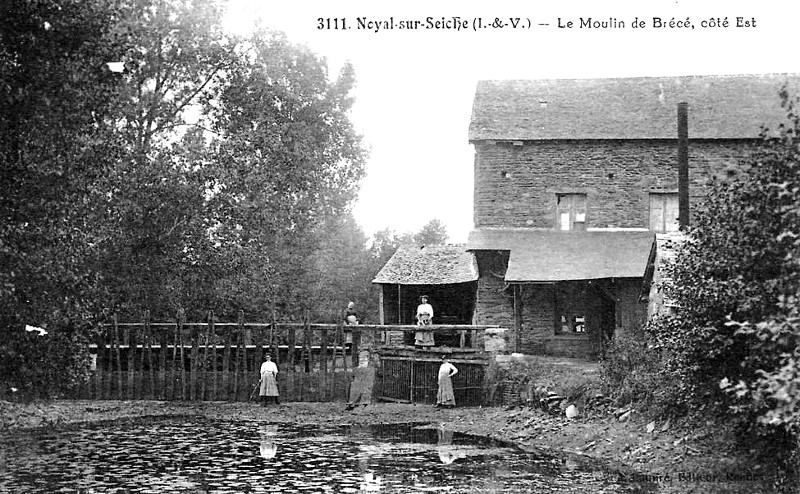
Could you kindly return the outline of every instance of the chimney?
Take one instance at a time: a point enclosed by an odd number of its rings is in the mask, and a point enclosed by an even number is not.
[[[685,102],[680,102],[677,107],[678,119],[677,125],[678,135],[678,199],[679,213],[678,220],[680,229],[683,229],[689,226],[689,176],[688,153],[688,104]]]

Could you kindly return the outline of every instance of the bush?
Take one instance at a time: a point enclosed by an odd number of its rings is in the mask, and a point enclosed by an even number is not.
[[[566,368],[562,366],[550,364],[547,357],[538,357],[536,358],[514,359],[506,366],[499,369],[497,379],[512,394],[525,397],[532,402],[546,396],[551,392],[565,398],[567,403],[588,402],[600,388],[595,374],[582,372],[573,368]]]
[[[87,380],[89,375],[89,357],[86,344],[76,335],[63,332],[52,332],[40,337],[37,333],[28,333],[21,329],[7,329],[4,340],[0,345],[0,399],[12,401],[24,401],[43,398],[47,399],[67,396]]]
[[[604,393],[615,400],[618,406],[632,404],[662,414],[675,414],[681,411],[675,407],[680,402],[675,400],[676,390],[672,381],[662,373],[663,363],[659,350],[644,331],[617,335],[610,344],[600,362],[600,376]]]

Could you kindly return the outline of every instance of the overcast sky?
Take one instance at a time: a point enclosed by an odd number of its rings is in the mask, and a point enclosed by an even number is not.
[[[464,243],[472,224],[473,153],[467,134],[476,81],[486,79],[581,78],[800,72],[800,61],[795,56],[797,7],[786,1],[651,0],[647,2],[609,1],[580,1],[542,2],[494,0],[485,2],[438,0],[394,2],[342,1],[232,0],[226,25],[243,32],[258,18],[267,27],[285,32],[291,41],[308,45],[313,51],[327,58],[333,78],[346,59],[355,66],[357,81],[352,119],[370,151],[367,172],[353,213],[368,235],[387,226],[399,232],[415,231],[434,217],[446,223],[451,242]],[[467,29],[424,29],[428,17],[437,22],[458,17],[469,25]],[[374,21],[394,20],[395,30],[360,29],[358,18]],[[422,20],[419,30],[398,30],[400,21]],[[581,19],[608,23],[609,28],[581,27]],[[507,27],[474,29],[479,17],[483,26],[500,21]],[[669,27],[670,20],[685,22],[688,16],[692,27]],[[728,27],[703,27],[702,22],[714,24],[727,18]],[[736,27],[738,16],[742,24],[755,18],[755,27]],[[654,17],[660,18],[665,27],[654,28]],[[645,28],[631,26],[635,18],[645,23]],[[321,17],[330,29],[318,29]],[[343,22],[348,29],[332,29]],[[519,17],[518,29],[510,26]]]

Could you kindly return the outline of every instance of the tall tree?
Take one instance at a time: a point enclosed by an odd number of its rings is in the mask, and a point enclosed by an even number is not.
[[[73,359],[68,349],[73,349],[78,335],[88,327],[93,314],[97,314],[104,301],[95,262],[98,242],[96,199],[103,194],[98,184],[118,154],[118,141],[106,121],[113,114],[116,80],[105,64],[115,47],[108,43],[109,28],[117,11],[115,5],[96,2],[44,0],[37,2],[11,0],[4,5],[0,17],[0,193],[0,349],[0,377],[14,381],[16,388],[46,392],[54,379],[67,385],[74,376],[80,359]],[[48,336],[31,340],[23,331],[26,323],[47,328]]]
[[[366,245],[367,239],[350,212],[342,216],[330,218],[319,230],[317,234],[320,239],[320,246],[312,255],[309,263],[312,268],[313,278],[310,283],[311,291],[310,296],[312,315],[316,320],[333,322],[339,320],[348,302],[355,302],[361,321],[377,321],[377,293],[372,284],[376,271],[373,259]]]
[[[104,278],[111,294],[115,310],[131,313],[147,308],[157,317],[164,317],[187,303],[209,298],[209,269],[215,262],[209,251],[207,203],[210,169],[216,166],[208,152],[201,126],[187,126],[188,119],[213,97],[226,68],[234,64],[233,51],[236,42],[223,32],[220,25],[222,10],[214,0],[139,0],[122,4],[108,35],[108,41],[117,48],[109,57],[125,65],[115,89],[116,110],[113,123],[124,148],[101,186],[106,192],[102,209],[106,214],[101,245]]]
[[[212,199],[215,239],[224,251],[246,253],[249,262],[241,264],[236,275],[281,288],[268,294],[271,302],[296,311],[305,308],[306,298],[300,287],[306,284],[302,276],[303,267],[296,265],[318,245],[313,232],[329,218],[341,214],[354,199],[363,170],[364,155],[359,138],[347,117],[353,101],[349,95],[354,83],[353,67],[346,65],[335,81],[329,81],[325,62],[304,47],[292,45],[281,35],[260,31],[239,48],[238,65],[231,69],[213,107],[208,107],[207,112],[215,137],[212,143],[214,160],[217,165]]]
[[[434,218],[424,225],[419,232],[414,235],[414,241],[419,244],[424,245],[441,245],[447,243],[448,237],[446,226],[439,220]]]

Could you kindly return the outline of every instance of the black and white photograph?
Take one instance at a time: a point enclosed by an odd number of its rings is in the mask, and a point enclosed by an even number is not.
[[[698,0],[524,2],[520,0],[407,2],[232,0],[4,0],[0,5],[0,493],[727,493],[797,493],[800,482],[800,63],[796,55],[797,9],[785,2]]]

